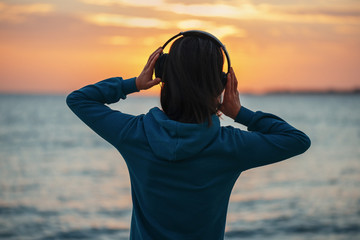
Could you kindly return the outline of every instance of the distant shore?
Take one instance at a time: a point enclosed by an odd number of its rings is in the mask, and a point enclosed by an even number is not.
[[[356,89],[342,90],[335,89],[319,90],[311,90],[313,89],[305,90],[291,90],[287,89],[281,90],[270,90],[258,93],[250,91],[243,91],[239,90],[240,94],[247,95],[356,95],[360,94],[360,88],[354,88]],[[0,92],[0,96],[65,96],[69,93],[45,93],[39,92],[39,93],[11,92]],[[135,95],[142,97],[157,97],[160,95],[156,94],[149,94],[136,93]]]
[[[332,89],[324,90],[272,90],[257,94],[256,93],[248,92],[242,92],[240,91],[241,94],[252,95],[293,95],[291,94],[300,95],[355,95],[360,94],[360,88],[355,88],[357,89],[345,90],[336,90]]]

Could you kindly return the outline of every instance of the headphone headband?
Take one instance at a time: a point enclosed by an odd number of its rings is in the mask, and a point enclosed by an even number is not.
[[[213,41],[216,45],[222,49],[225,55],[228,65],[228,71],[226,72],[230,72],[231,63],[230,62],[230,58],[225,46],[220,40],[213,35],[207,32],[198,30],[190,30],[188,31],[180,32],[169,39],[162,47],[163,50],[173,39],[174,39],[180,36],[185,36],[183,37],[190,36],[201,36],[209,39]]]

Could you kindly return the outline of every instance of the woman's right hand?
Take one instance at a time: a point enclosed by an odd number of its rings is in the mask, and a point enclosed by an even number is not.
[[[153,75],[155,64],[160,55],[163,50],[160,46],[156,51],[151,54],[144,68],[140,74],[136,79],[136,86],[139,91],[142,90],[148,89],[154,86],[155,85],[160,83],[161,79],[157,78],[153,79]]]
[[[230,72],[227,75],[227,82],[225,88],[224,96],[223,98],[223,102],[220,107],[220,111],[227,116],[233,119],[235,119],[240,110],[241,106],[239,95],[239,93],[237,89],[238,83],[237,79],[233,70],[233,68],[230,68]]]

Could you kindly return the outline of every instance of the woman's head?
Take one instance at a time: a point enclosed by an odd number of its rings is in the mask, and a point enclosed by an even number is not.
[[[211,125],[211,115],[217,113],[220,104],[219,97],[223,90],[224,86],[221,80],[224,61],[222,51],[212,40],[201,36],[186,36],[178,39],[172,45],[166,60],[162,77],[163,84],[161,91],[161,104],[164,111],[170,119],[182,122],[191,123],[200,123],[208,120]]]

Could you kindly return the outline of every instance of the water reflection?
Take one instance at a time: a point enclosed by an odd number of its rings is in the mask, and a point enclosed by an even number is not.
[[[131,215],[130,183],[126,166],[119,153],[80,122],[66,107],[63,96],[26,96],[28,97],[0,96],[0,238],[7,239],[128,239]],[[281,116],[309,134],[313,143],[312,148],[306,154],[281,163],[247,171],[242,174],[234,187],[230,201],[225,239],[355,239],[360,237],[360,150],[358,146],[360,138],[360,96],[326,96],[243,96],[242,103],[252,109],[273,112]],[[159,103],[157,99],[141,99],[129,97],[126,105],[116,104],[115,108],[141,113]],[[224,124],[234,124],[228,119],[224,118]]]

